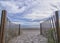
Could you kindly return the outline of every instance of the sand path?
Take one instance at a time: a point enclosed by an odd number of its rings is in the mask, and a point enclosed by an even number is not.
[[[10,40],[9,43],[48,43],[47,38],[46,38],[39,34],[41,33],[37,32],[26,32],[28,31],[25,32],[21,35],[17,37],[15,37],[15,38]]]

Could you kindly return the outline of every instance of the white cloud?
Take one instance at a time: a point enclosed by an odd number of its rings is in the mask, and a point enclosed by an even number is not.
[[[11,23],[18,24],[25,24],[22,22],[13,22]]]
[[[27,1],[28,0],[22,1],[24,2],[17,0],[19,1],[0,1],[0,6],[1,4],[2,9],[6,9],[9,13],[17,14],[15,13],[23,13],[23,12],[31,7],[35,6],[37,3],[36,1],[32,1],[30,0],[30,3],[29,0]]]
[[[42,19],[50,16],[51,14],[50,15],[48,14],[39,13],[33,12],[35,13],[25,15],[24,18],[31,19],[32,19],[33,22],[33,20]]]
[[[30,14],[28,14],[24,16],[24,18],[31,19],[33,22],[33,20],[42,19],[46,18],[54,14],[52,13],[57,10],[60,10],[60,7],[58,3],[59,3],[59,0],[58,1],[56,0],[51,1],[53,0],[48,1],[50,0],[45,0],[44,2],[44,0],[38,5],[37,6],[35,9],[31,9],[34,11]],[[52,6],[51,5],[51,4],[57,7],[58,8],[56,8]]]
[[[60,0],[37,0],[37,1],[35,1],[36,2],[32,1],[32,2],[29,0],[28,2],[27,0],[25,0],[25,3],[28,5],[24,6],[24,2],[19,2],[19,0],[17,0],[17,2],[14,1],[0,1],[0,3],[2,7],[6,8],[7,11],[10,13],[16,14],[16,13],[23,13],[24,11],[26,11],[26,9],[29,9],[31,7],[31,9],[30,10],[32,10],[32,13],[29,13],[27,12],[28,14],[26,14],[22,18],[31,19],[33,21],[33,20],[37,20],[37,19],[40,20],[40,19],[43,19],[46,18],[52,15],[53,12],[57,10],[60,10],[60,5],[59,4],[60,3]],[[31,22],[28,22],[28,23],[27,22],[13,22],[17,24],[21,23],[21,24],[31,24]],[[34,22],[32,24],[37,24],[37,22]],[[51,6],[51,4],[54,5],[54,6]],[[55,8],[54,6],[56,6]],[[27,10],[28,12],[29,10]],[[29,1],[30,1],[30,2]],[[31,3],[30,3],[31,2]],[[34,3],[33,3],[34,2]],[[56,7],[57,7],[57,8]]]
[[[5,9],[10,13],[11,13],[15,14],[20,12],[20,13],[24,11],[26,7],[25,6],[23,7],[22,8],[23,4],[22,3],[10,1],[0,1],[1,7],[4,7],[1,9]],[[17,6],[17,4],[18,4],[18,5]]]
[[[40,22],[13,22],[11,23],[17,24],[21,24],[21,28],[25,28],[23,27],[25,26],[29,28],[30,26],[30,28],[34,27],[35,28],[39,28],[40,26]]]
[[[11,22],[15,24],[27,25],[36,25],[36,26],[40,25],[40,22]]]

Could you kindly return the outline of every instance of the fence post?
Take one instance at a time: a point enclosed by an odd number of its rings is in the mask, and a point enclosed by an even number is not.
[[[42,35],[42,24],[40,22],[40,35]]]
[[[0,33],[0,43],[4,43],[4,32],[5,26],[6,14],[6,10],[2,10],[1,20],[1,24]]]
[[[58,43],[60,43],[60,34],[59,23],[58,11],[55,12],[56,18],[56,27],[57,33]]]
[[[20,23],[19,26],[19,30],[18,34],[20,35]]]

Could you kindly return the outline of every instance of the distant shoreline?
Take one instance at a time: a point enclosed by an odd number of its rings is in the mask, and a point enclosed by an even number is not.
[[[20,29],[23,30],[41,30],[39,29]]]
[[[39,30],[41,28],[22,28],[20,29],[27,30]]]

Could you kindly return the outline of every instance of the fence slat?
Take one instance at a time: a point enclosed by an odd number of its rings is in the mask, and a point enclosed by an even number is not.
[[[0,35],[0,43],[4,43],[4,32],[5,26],[6,14],[6,10],[2,10],[1,21],[1,26],[0,30],[1,28]]]
[[[42,24],[40,22],[40,35],[42,35]]]
[[[59,20],[58,11],[55,12],[56,18],[56,29],[57,33],[58,43],[60,43],[60,33],[59,24]]]
[[[19,25],[19,29],[18,33],[20,36],[20,23]]]

